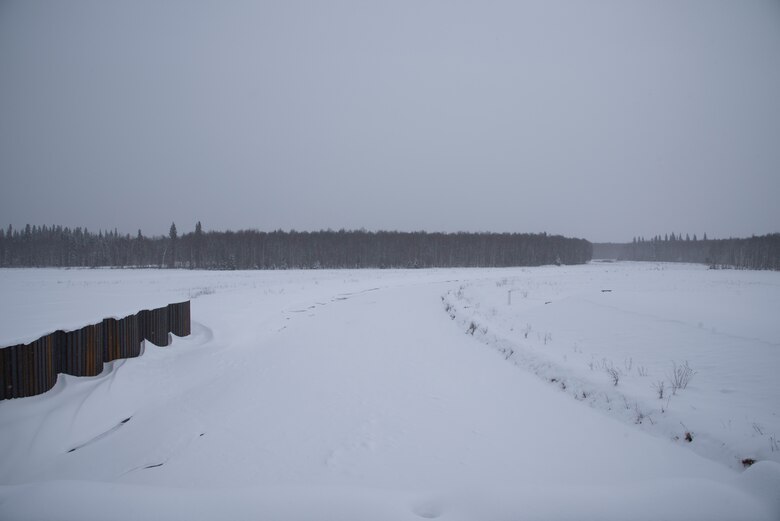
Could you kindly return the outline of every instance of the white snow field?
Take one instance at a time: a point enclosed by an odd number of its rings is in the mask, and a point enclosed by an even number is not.
[[[59,328],[73,328],[192,297],[192,335],[162,348],[147,343],[142,357],[107,364],[103,374],[88,379],[60,375],[55,388],[42,396],[0,402],[0,520],[211,519],[456,520],[626,520],[780,520],[780,399],[780,273],[708,270],[701,266],[629,263],[592,263],[586,266],[498,269],[224,272],[161,270],[0,270],[0,345],[28,341]],[[652,384],[670,379],[672,364],[688,363],[694,373],[687,387],[660,401]],[[745,457],[758,462],[744,470]],[[606,369],[615,369],[616,387]]]

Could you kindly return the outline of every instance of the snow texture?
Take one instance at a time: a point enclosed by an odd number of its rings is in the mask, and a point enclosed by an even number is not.
[[[79,327],[110,316],[192,297],[192,335],[161,349],[148,343],[140,358],[111,362],[98,377],[82,378],[60,375],[55,388],[40,396],[0,402],[0,519],[437,519],[777,519],[780,515],[780,465],[776,445],[778,346],[779,274],[736,271],[709,271],[698,266],[618,263],[520,269],[234,272],[127,270],[0,270],[0,331],[4,340],[36,337],[61,327]],[[669,401],[657,399],[653,383],[668,376],[672,362],[688,363],[695,372],[687,389],[678,389]],[[619,368],[619,384],[614,386],[603,366]],[[743,470],[744,457],[759,461]]]

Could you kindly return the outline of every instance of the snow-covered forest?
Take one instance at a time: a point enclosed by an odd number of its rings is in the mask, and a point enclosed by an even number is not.
[[[711,239],[673,233],[649,238],[635,237],[631,243],[591,243],[584,239],[567,238],[558,235],[518,233],[441,233],[355,230],[281,231],[266,232],[254,230],[204,232],[199,221],[193,231],[180,234],[174,222],[167,236],[146,237],[140,230],[135,236],[107,230],[95,232],[79,227],[26,225],[21,231],[13,228],[0,229],[0,267],[155,267],[199,269],[272,269],[480,267],[536,266],[550,264],[582,264],[593,258],[642,261],[700,263],[715,267],[780,270],[780,233],[747,238]]]
[[[508,233],[439,233],[353,230],[304,232],[288,231],[261,232],[256,230],[204,232],[199,221],[192,232],[179,234],[175,224],[171,225],[168,236],[146,237],[139,231],[135,237],[115,231],[90,232],[86,229],[57,226],[27,226],[22,230],[0,230],[0,266],[19,267],[172,267],[216,269],[405,268],[534,266],[548,264],[580,264],[592,259],[592,246],[587,240],[542,234]]]
[[[608,258],[620,260],[704,263],[714,268],[723,267],[734,267],[738,268],[780,270],[780,233],[770,234],[746,238],[710,239],[704,234],[702,240],[687,233],[685,237],[673,234],[657,235],[648,240],[643,237],[635,237],[631,243],[598,243],[593,245],[594,258]]]

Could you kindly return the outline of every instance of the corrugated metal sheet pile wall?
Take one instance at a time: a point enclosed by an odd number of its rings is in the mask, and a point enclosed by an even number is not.
[[[57,331],[28,344],[21,344],[0,349],[0,400],[38,395],[54,387],[59,373],[77,376],[95,376],[102,372],[104,363],[117,359],[137,357],[140,353],[142,340],[147,340],[159,346],[166,346],[169,342],[169,332],[179,336],[187,336],[191,333],[190,302],[186,301],[151,310],[144,310],[120,319],[106,318],[102,322],[72,331]]]

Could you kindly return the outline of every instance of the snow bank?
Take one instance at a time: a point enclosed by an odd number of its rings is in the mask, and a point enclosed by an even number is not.
[[[592,264],[582,269],[550,268],[527,270],[501,279],[463,283],[444,297],[445,309],[462,329],[473,332],[474,337],[500,351],[508,360],[528,369],[576,399],[645,430],[687,446],[705,456],[740,470],[750,460],[780,461],[780,381],[776,377],[780,362],[780,325],[775,316],[780,306],[780,273],[708,269],[698,265],[638,263]],[[690,382],[685,389],[673,389],[673,371],[687,366],[691,369]]]

